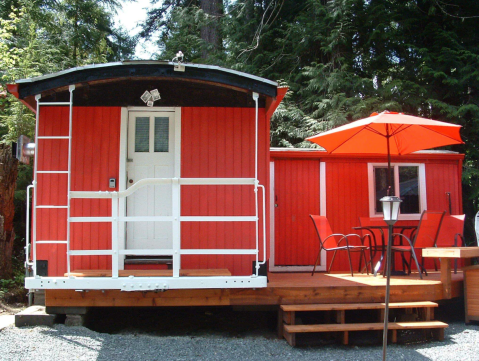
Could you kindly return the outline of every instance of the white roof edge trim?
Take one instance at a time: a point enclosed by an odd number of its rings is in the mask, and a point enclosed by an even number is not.
[[[80,67],[76,67],[61,71],[36,77],[17,80],[14,82],[18,84],[27,83],[31,83],[71,73],[77,71],[87,70],[91,69],[127,65],[137,65],[160,64],[173,66],[178,63],[164,61],[142,60],[135,60],[131,61],[115,62],[109,63],[88,65]],[[248,78],[274,86],[278,86],[277,82],[246,73],[234,70],[211,65],[196,64],[188,63],[181,63],[187,68],[189,67],[194,68],[216,70]]]
[[[279,151],[290,152],[294,151],[299,152],[318,152],[325,153],[325,151],[320,149],[308,148],[288,148],[276,147],[272,147],[271,146],[270,151]],[[410,153],[409,154],[461,154],[462,153],[454,151],[446,150],[421,150]],[[383,156],[379,154],[369,154],[367,155],[372,157],[376,156]],[[348,154],[344,153],[340,153],[345,156],[345,157],[355,153]],[[408,154],[406,154],[403,156],[407,156]],[[357,153],[360,154],[364,154],[362,153]]]

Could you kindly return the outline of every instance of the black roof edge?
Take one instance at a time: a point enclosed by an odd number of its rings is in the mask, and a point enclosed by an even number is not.
[[[185,71],[174,71],[174,63],[151,61],[126,61],[121,62],[86,66],[67,70],[34,78],[20,80],[16,82],[19,86],[19,98],[23,99],[29,96],[40,94],[45,91],[63,87],[74,84],[112,79],[127,78],[140,78],[152,77],[199,81],[243,89],[271,97],[277,97],[277,83],[263,78],[240,72],[215,66],[196,64],[185,64]]]

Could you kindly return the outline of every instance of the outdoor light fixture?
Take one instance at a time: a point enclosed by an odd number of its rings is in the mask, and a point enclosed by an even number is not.
[[[388,242],[387,247],[386,270],[386,275],[387,279],[385,301],[384,325],[383,334],[383,361],[387,360],[386,359],[387,340],[388,330],[389,301],[390,291],[391,261],[391,246],[393,239],[393,227],[398,219],[400,203],[403,201],[399,197],[393,196],[387,196],[380,199],[382,203],[383,207],[383,217],[384,221],[388,224]]]
[[[391,226],[395,224],[398,219],[400,203],[403,201],[398,197],[394,196],[387,196],[380,199],[380,202],[382,202],[383,208],[383,218],[386,223]]]
[[[155,90],[148,91],[148,90],[143,93],[141,97],[141,100],[145,103],[146,103],[148,107],[152,107],[153,106],[155,101],[161,99],[158,89],[153,89]]]

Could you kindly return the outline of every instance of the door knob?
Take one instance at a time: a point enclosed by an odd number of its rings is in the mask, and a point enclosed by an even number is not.
[[[129,179],[129,183],[132,184],[133,183],[133,179]]]

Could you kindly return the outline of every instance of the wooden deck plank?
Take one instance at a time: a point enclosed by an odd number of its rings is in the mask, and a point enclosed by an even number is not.
[[[290,333],[299,333],[322,332],[358,331],[382,330],[384,327],[384,323],[353,323],[349,324],[325,324],[303,325],[284,325],[284,330]],[[392,322],[388,323],[388,329],[392,330],[428,329],[447,328],[448,324],[438,321],[424,321],[422,322]]]
[[[286,312],[295,311],[323,311],[346,310],[353,310],[376,309],[385,309],[385,303],[352,303],[350,304],[324,304],[290,305],[280,305],[281,309]],[[390,309],[409,308],[419,308],[438,307],[438,303],[427,301],[423,302],[406,302],[390,303],[389,306]]]
[[[119,277],[127,277],[131,276],[138,277],[173,277],[173,270],[119,270]],[[180,271],[180,276],[202,277],[217,276],[231,276],[231,272],[227,269],[184,269]],[[111,277],[112,273],[111,270],[75,270],[70,273],[70,276],[77,277]]]

